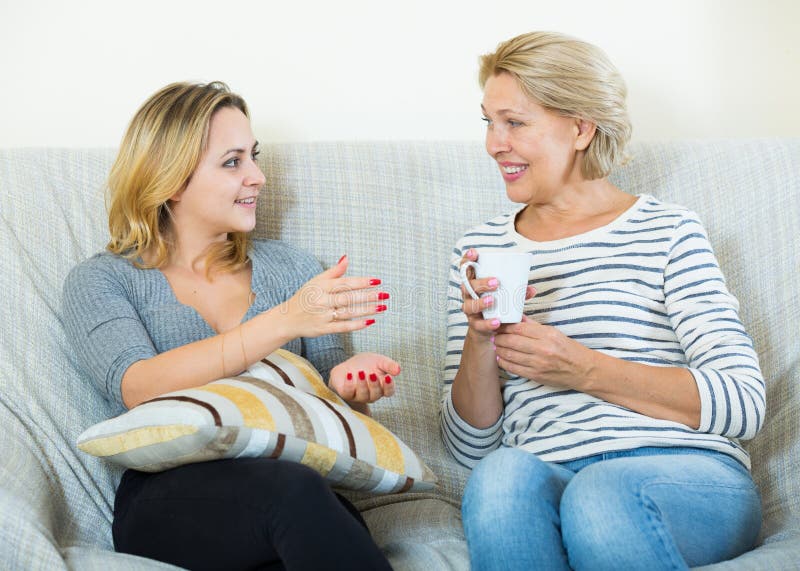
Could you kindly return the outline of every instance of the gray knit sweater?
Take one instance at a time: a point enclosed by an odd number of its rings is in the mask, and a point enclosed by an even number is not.
[[[63,312],[65,328],[80,365],[91,379],[124,411],[120,385],[125,371],[135,362],[192,342],[213,336],[215,332],[196,310],[179,302],[162,272],[157,269],[139,269],[122,257],[106,252],[101,252],[77,265],[66,278],[63,291]],[[310,255],[286,243],[272,240],[254,240],[250,253],[252,264],[252,288],[256,295],[255,301],[244,317],[243,322],[288,299],[307,281],[322,270],[320,264]],[[297,338],[283,347],[310,360],[327,381],[331,369],[346,358],[338,336],[330,335],[316,338]]]

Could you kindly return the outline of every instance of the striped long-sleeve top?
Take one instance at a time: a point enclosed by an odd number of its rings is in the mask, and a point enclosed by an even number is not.
[[[729,291],[698,215],[682,207],[664,203],[651,196],[641,195],[635,204],[610,224],[583,234],[547,242],[535,242],[516,233],[514,222],[518,210],[495,218],[469,231],[457,244],[452,255],[448,291],[448,327],[441,423],[445,444],[459,462],[470,467],[501,444],[530,451],[546,461],[562,462],[607,452],[650,446],[686,446],[717,450],[730,455],[749,467],[749,458],[737,440],[752,438],[763,424],[765,409],[765,386],[754,347],[739,318],[737,300]],[[494,250],[530,252],[534,255],[528,283],[536,287],[537,295],[525,303],[525,314],[541,323],[558,328],[564,334],[590,348],[621,359],[657,366],[686,367],[693,374],[700,395],[701,419],[697,430],[677,422],[652,418],[579,391],[554,388],[501,371],[504,412],[492,427],[478,429],[462,419],[454,408],[450,390],[459,366],[468,323],[462,307],[458,266],[463,255],[471,247],[480,253]]]

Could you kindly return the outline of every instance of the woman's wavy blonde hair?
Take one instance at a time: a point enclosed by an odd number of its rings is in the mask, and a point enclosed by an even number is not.
[[[586,179],[595,179],[607,176],[615,164],[622,164],[625,159],[624,149],[630,139],[632,128],[625,102],[627,91],[625,83],[619,72],[603,51],[591,44],[555,32],[533,32],[517,36],[498,45],[496,51],[480,58],[479,82],[482,89],[489,77],[505,71],[513,75],[526,95],[543,106],[566,116],[586,120],[596,124],[597,130],[584,155],[581,170]]]
[[[186,187],[207,146],[210,120],[217,110],[227,107],[237,108],[250,117],[245,101],[221,82],[206,83],[173,83],[163,88],[149,98],[135,114],[125,134],[108,180],[108,203],[110,239],[107,249],[132,261],[138,268],[162,268],[169,260],[169,250],[172,244],[169,199]],[[248,233],[230,233],[227,240],[210,248],[205,257],[207,276],[214,269],[221,271],[235,271],[247,264],[249,243]]]

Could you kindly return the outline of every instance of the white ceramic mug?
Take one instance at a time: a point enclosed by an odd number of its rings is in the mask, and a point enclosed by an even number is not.
[[[516,323],[521,322],[529,274],[533,259],[531,253],[509,252],[493,252],[479,253],[478,262],[467,261],[461,265],[460,272],[461,280],[470,296],[476,299],[490,295],[494,298],[494,303],[482,311],[483,317],[487,319],[499,319],[501,323]],[[487,292],[480,296],[472,288],[467,277],[467,271],[468,267],[473,267],[477,278],[496,277],[499,282],[499,288],[491,292]]]

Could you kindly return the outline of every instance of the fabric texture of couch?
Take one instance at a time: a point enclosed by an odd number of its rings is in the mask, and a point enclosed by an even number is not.
[[[375,326],[346,338],[347,349],[385,352],[400,361],[404,370],[397,380],[397,395],[373,406],[375,417],[402,438],[437,474],[440,484],[435,492],[372,497],[350,493],[395,569],[432,571],[469,568],[458,505],[468,471],[454,462],[441,443],[438,415],[445,342],[445,294],[449,255],[464,230],[510,208],[496,166],[477,142],[349,142],[264,145],[261,160],[268,182],[258,207],[257,236],[282,238],[313,253],[327,268],[346,252],[351,257],[350,275],[377,275],[391,294],[390,309]],[[77,451],[74,440],[85,428],[110,416],[111,409],[78,369],[60,322],[61,283],[72,265],[104,247],[107,235],[103,186],[115,153],[110,149],[0,149],[0,328],[0,569],[175,569],[157,562],[112,552],[111,525],[114,491],[122,469]],[[707,571],[800,569],[800,286],[800,138],[639,143],[631,147],[632,160],[611,178],[628,193],[645,193],[695,209],[705,223],[731,290],[741,301],[741,315],[756,344],[768,389],[768,417],[762,433],[746,444],[762,495],[764,520],[760,547],[734,560],[702,568]]]

